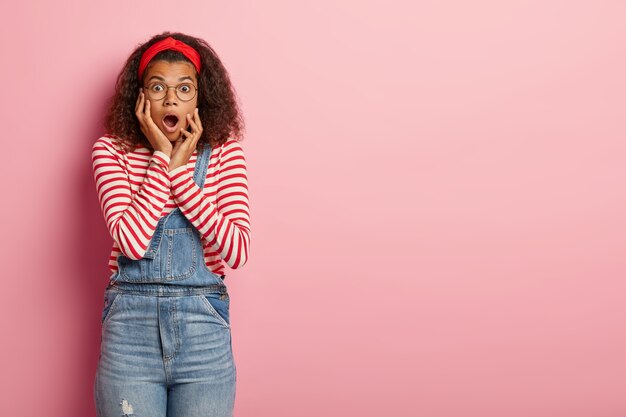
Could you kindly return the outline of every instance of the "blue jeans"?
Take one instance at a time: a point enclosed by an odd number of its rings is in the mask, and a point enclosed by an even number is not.
[[[229,298],[225,288],[217,286],[196,287],[173,286],[135,283],[135,291],[126,283],[123,290],[113,285],[106,288],[103,315],[101,353],[95,380],[95,398],[98,417],[128,416],[147,417],[170,416],[192,417],[199,416],[232,417],[235,397],[236,369],[232,352],[228,307]]]
[[[232,417],[235,399],[236,369],[233,355],[229,311],[230,298],[224,280],[225,276],[213,273],[205,265],[200,234],[178,208],[160,218],[143,259],[135,260],[119,255],[118,270],[112,276],[104,294],[104,305],[101,318],[102,330],[100,353],[94,384],[94,395],[98,417],[129,416],[145,417],[174,416],[189,417],[201,416]],[[199,154],[194,173],[194,180],[202,190],[211,148],[206,148]]]

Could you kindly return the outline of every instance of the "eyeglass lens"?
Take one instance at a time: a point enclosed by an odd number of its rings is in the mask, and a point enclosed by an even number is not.
[[[180,83],[176,88],[176,94],[179,99],[183,101],[188,101],[194,98],[196,93],[196,89],[194,85],[190,83]],[[158,82],[153,82],[147,86],[147,90],[149,95],[152,99],[157,100],[164,98],[167,94],[168,88],[165,84]]]

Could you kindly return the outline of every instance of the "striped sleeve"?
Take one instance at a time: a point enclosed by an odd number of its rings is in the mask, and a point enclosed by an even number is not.
[[[212,202],[194,181],[191,173],[183,166],[170,171],[171,190],[173,197],[181,211],[198,230],[201,234],[204,241],[208,243],[232,269],[240,268],[247,262],[250,244],[250,220],[246,162],[242,148],[239,142],[235,140],[230,140],[224,143],[220,159],[216,201],[217,205]]]
[[[94,144],[92,148],[92,164],[98,197],[103,215],[110,234],[118,245],[122,254],[134,260],[141,259],[144,255],[158,222],[164,207],[168,200],[170,185],[168,170],[170,156],[160,151],[154,151],[149,161],[146,174],[141,185],[135,194],[131,194],[130,182],[122,155],[122,151],[113,145],[111,138],[101,137]]]

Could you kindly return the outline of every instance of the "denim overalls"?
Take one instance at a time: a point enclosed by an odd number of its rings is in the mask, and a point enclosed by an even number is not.
[[[101,319],[102,331],[100,355],[94,383],[97,417],[144,416],[232,416],[235,396],[236,370],[232,349],[229,309],[229,295],[223,280],[226,276],[213,273],[205,266],[200,233],[178,208],[160,218],[144,258],[133,260],[122,255],[118,256],[118,271],[112,274],[104,295],[104,306]],[[199,148],[193,179],[203,189],[211,148],[207,145]]]

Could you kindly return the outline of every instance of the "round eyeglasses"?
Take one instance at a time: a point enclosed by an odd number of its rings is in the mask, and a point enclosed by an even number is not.
[[[171,87],[161,82],[154,82],[142,88],[147,89],[147,93],[150,98],[154,100],[158,100],[162,99],[167,95],[167,91],[171,88],[175,88],[177,97],[182,101],[189,101],[193,99],[196,95],[197,89],[193,84],[189,83],[183,83],[179,84],[175,87]]]

